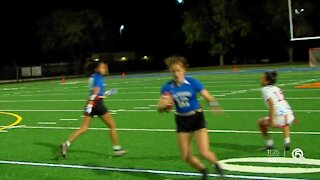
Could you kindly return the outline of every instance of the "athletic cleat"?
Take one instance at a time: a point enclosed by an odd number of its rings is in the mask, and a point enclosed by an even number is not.
[[[209,173],[207,169],[205,169],[199,172],[202,174],[201,180],[207,180],[208,179],[208,175]]]
[[[113,152],[113,156],[121,156],[126,154],[127,152],[127,150],[120,149],[118,150],[114,150]]]
[[[218,164],[214,164],[214,165],[216,169],[217,174],[221,176],[222,177],[224,177],[224,172],[220,165]]]
[[[289,151],[290,149],[290,143],[286,143],[284,146],[285,151]]]
[[[60,152],[63,158],[66,158],[67,153],[68,149],[68,147],[66,143],[64,143],[60,145]]]

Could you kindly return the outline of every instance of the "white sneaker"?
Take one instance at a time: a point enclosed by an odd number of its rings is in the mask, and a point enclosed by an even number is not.
[[[120,156],[124,155],[129,151],[126,150],[121,149],[117,150],[114,150],[113,152],[113,156]]]

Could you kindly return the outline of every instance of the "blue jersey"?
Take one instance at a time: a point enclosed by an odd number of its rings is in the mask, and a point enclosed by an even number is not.
[[[104,87],[105,89],[104,79],[102,75],[98,73],[95,73],[94,75],[93,73],[90,79],[90,95],[92,95],[93,91],[94,86],[99,88],[99,92],[98,92],[97,96],[104,96]]]
[[[176,108],[177,113],[184,113],[196,110],[200,108],[200,105],[197,99],[197,93],[201,92],[204,88],[202,84],[197,80],[189,77],[186,77],[182,85],[178,85],[173,81],[171,81],[163,86],[161,90],[161,94],[168,92],[173,97]]]

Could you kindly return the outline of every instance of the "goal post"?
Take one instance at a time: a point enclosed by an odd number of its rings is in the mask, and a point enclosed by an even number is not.
[[[309,48],[309,66],[312,67],[320,67],[320,48]]]
[[[294,41],[309,40],[313,40],[320,39],[320,35],[318,36],[312,36],[296,37],[295,34],[295,25],[296,25],[294,21],[293,22],[294,17],[297,17],[303,15],[303,13],[308,10],[306,10],[303,8],[294,7],[294,5],[292,1],[297,1],[295,0],[288,0],[288,7],[289,19],[290,37],[290,41]]]

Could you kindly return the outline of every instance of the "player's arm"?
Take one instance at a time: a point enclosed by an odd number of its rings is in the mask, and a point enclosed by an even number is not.
[[[213,102],[217,102],[215,98],[205,89],[203,89],[200,93],[203,98],[207,101],[207,103]]]
[[[203,89],[200,93],[201,95],[206,101],[211,109],[215,112],[221,111],[222,110],[217,100],[205,89]]]
[[[269,117],[271,118],[271,122],[272,124],[270,125],[274,126],[274,118],[275,110],[273,104],[272,98],[268,98],[267,101],[269,108]]]
[[[161,113],[165,112],[164,102],[163,101],[162,97],[160,97],[158,101],[157,110],[160,114]]]
[[[170,96],[164,96],[164,93],[165,95],[167,91],[168,93],[168,90],[165,85],[164,88],[163,86],[160,92],[161,95],[158,101],[157,107],[157,111],[160,113],[167,112],[166,109],[167,104],[168,106],[168,99],[169,101],[168,97]]]

